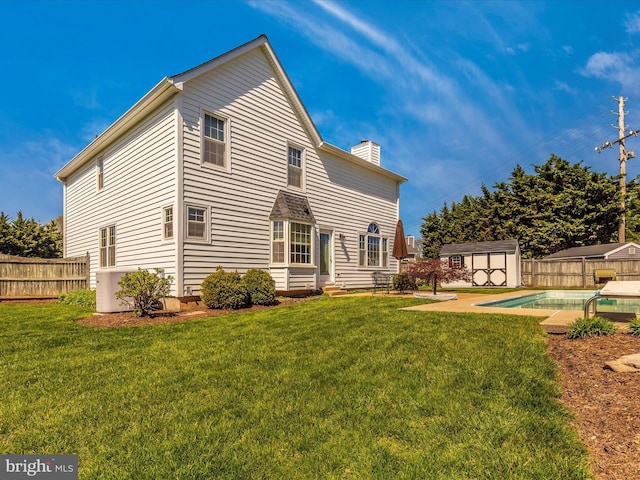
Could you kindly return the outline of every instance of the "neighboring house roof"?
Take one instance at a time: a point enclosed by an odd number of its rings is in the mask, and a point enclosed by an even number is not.
[[[503,252],[512,253],[518,251],[518,240],[501,240],[499,241],[478,242],[459,244],[447,244],[442,246],[440,253],[440,255],[458,255],[480,253],[490,253]]]
[[[271,220],[276,219],[286,219],[302,221],[313,224],[315,221],[310,206],[306,197],[281,190],[279,191],[273,206],[271,213],[269,217]]]
[[[634,242],[627,242],[625,243],[614,243],[577,247],[566,249],[555,253],[544,258],[544,260],[564,259],[575,258],[605,258],[627,247],[636,247],[640,252],[640,245]]]
[[[317,149],[380,173],[401,183],[408,179],[328,143],[323,140],[267,39],[264,34],[255,39],[211,60],[177,75],[164,78],[149,92],[55,174],[59,181],[64,182],[72,174],[127,132],[134,128],[138,125],[140,121],[174,95],[183,90],[185,82],[204,74],[256,48],[260,48],[275,72],[278,81],[310,139]]]

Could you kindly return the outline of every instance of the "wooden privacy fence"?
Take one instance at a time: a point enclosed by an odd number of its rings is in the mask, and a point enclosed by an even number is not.
[[[594,275],[595,270],[606,269],[614,270],[616,274],[616,279],[621,281],[640,280],[640,259],[612,260],[583,259],[561,260],[522,260],[522,277],[525,287],[574,288],[595,288]]]
[[[76,290],[89,289],[89,255],[71,258],[59,259],[26,258],[0,254],[0,298],[10,298],[21,297],[32,298],[53,297]]]

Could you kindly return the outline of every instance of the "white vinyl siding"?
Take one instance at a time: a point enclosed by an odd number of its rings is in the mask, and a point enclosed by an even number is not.
[[[285,253],[284,263],[276,263],[278,252],[274,253],[273,224],[268,219],[279,190],[289,188],[289,161],[282,158],[291,145],[302,152],[302,186],[318,226],[344,234],[345,240],[336,244],[333,258],[335,271],[348,287],[368,286],[371,282],[370,268],[358,268],[357,238],[374,214],[381,231],[393,233],[397,219],[397,183],[380,173],[323,153],[319,155],[282,90],[268,61],[260,50],[256,49],[184,84],[183,96],[184,138],[184,202],[210,207],[210,243],[187,242],[184,246],[185,287],[190,287],[197,295],[201,281],[219,265],[228,270],[238,270],[241,274],[251,268],[269,268],[279,290],[317,288],[314,269],[319,264],[318,251],[312,247],[310,262],[297,268],[291,267],[291,253]],[[205,168],[201,161],[201,119],[204,111],[228,120],[226,134],[229,163],[227,170]],[[377,267],[393,273],[397,270],[397,261],[391,257],[386,260],[388,267]],[[317,228],[312,228],[312,245],[316,244]]]
[[[167,275],[176,275],[175,265],[176,251],[174,242],[162,242],[163,217],[157,213],[175,200],[176,177],[175,158],[176,147],[175,128],[176,122],[173,101],[168,101],[136,127],[111,145],[102,154],[105,167],[105,189],[100,195],[96,195],[96,161],[89,162],[67,179],[65,204],[65,256],[81,256],[89,252],[91,264],[91,287],[95,289],[95,272],[99,267],[99,243],[95,236],[104,225],[117,225],[117,267],[164,268]]]

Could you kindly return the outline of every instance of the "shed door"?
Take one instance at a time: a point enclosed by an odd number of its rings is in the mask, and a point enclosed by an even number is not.
[[[507,255],[505,251],[498,253],[491,253],[473,254],[472,259],[472,286],[506,286],[507,282]]]

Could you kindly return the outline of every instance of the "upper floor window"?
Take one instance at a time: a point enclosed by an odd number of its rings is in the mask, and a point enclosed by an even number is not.
[[[173,207],[165,207],[163,210],[163,239],[173,239]]]
[[[187,209],[187,239],[207,240],[206,222],[207,212],[205,208],[188,206]]]
[[[114,267],[116,265],[115,254],[115,241],[116,243],[115,225],[111,225],[111,226],[100,228],[99,233],[99,254],[100,268]]]
[[[204,136],[203,153],[203,163],[217,166],[227,168],[226,155],[226,138],[225,131],[226,123],[223,119],[204,113]]]
[[[387,267],[389,259],[388,246],[388,238],[381,235],[379,227],[376,223],[370,223],[367,229],[367,234],[359,234],[358,261],[359,267]]]
[[[288,149],[288,185],[297,188],[301,189],[303,184],[302,181],[303,176],[302,173],[303,170],[302,165],[302,150],[289,146]]]
[[[103,159],[99,159],[96,164],[96,179],[97,183],[96,183],[98,192],[104,188],[104,164]]]

